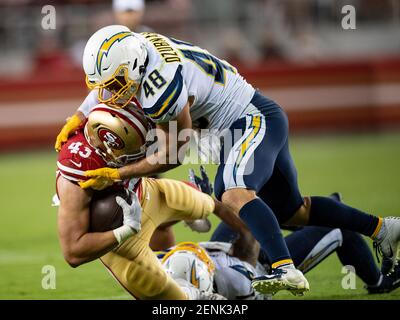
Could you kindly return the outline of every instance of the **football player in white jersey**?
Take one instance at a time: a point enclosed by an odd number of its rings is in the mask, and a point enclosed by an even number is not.
[[[182,288],[193,299],[199,299],[203,293],[214,299],[218,299],[222,296],[229,300],[258,300],[271,299],[272,295],[262,295],[253,289],[251,283],[254,278],[266,274],[269,268],[269,263],[265,260],[265,253],[262,252],[255,266],[230,255],[231,242],[210,241],[197,243],[187,242],[180,243],[166,250],[156,252],[166,271]],[[306,227],[292,233],[285,238],[286,242],[293,257],[296,266],[305,274],[315,267],[332,254],[336,252],[343,266],[349,265],[353,267],[356,274],[365,283],[365,287],[370,294],[377,294],[388,293],[400,287],[400,265],[396,265],[393,273],[385,274],[376,265],[369,247],[360,235],[351,231],[318,227]],[[212,296],[213,291],[218,295]]]
[[[175,121],[178,135],[196,124],[203,128],[225,130],[232,134],[225,136],[220,159],[220,163],[215,182],[215,195],[234,210],[249,227],[262,248],[266,249],[272,265],[271,274],[254,280],[254,286],[265,293],[288,288],[300,295],[309,290],[308,282],[300,271],[295,268],[278,224],[295,225],[315,225],[352,230],[372,238],[382,250],[384,256],[389,257],[394,261],[400,238],[400,220],[391,218],[384,219],[370,215],[325,197],[302,197],[298,187],[296,170],[288,148],[288,119],[282,108],[273,101],[260,94],[237,73],[236,69],[223,60],[219,59],[200,47],[155,33],[136,34],[123,26],[114,25],[100,29],[89,39],[84,51],[83,62],[87,85],[92,90],[77,112],[64,127],[57,139],[56,150],[65,141],[72,128],[78,124],[99,101],[115,108],[124,108],[130,101],[134,101],[165,135],[156,134],[163,144],[156,153],[149,155],[144,159],[120,168],[103,168],[85,173],[91,179],[80,184],[82,188],[101,188],[104,180],[117,181],[122,179],[138,177],[164,172],[179,165],[177,154],[170,152],[187,145],[187,140],[179,141],[170,130],[171,121]]]
[[[157,253],[168,273],[183,287],[187,290],[193,286],[201,290],[208,291],[210,281],[214,283],[214,291],[230,300],[268,299],[272,296],[265,296],[252,289],[251,282],[255,277],[259,277],[267,273],[270,268],[270,263],[265,251],[261,250],[255,265],[230,255],[231,242],[235,240],[237,236],[235,232],[225,227],[220,223],[208,242],[192,243],[182,243]],[[351,266],[358,277],[365,283],[365,287],[370,294],[388,293],[400,287],[400,264],[396,265],[393,272],[387,273],[384,263],[380,271],[376,264],[370,248],[361,235],[351,231],[345,230],[311,226],[300,228],[295,228],[292,233],[285,237],[285,241],[292,256],[296,267],[305,274],[318,265],[329,256],[335,252],[343,266]],[[200,166],[201,177],[195,175],[193,170],[189,170],[190,181],[205,193],[212,194],[212,187],[204,168]],[[341,202],[343,197],[338,193],[332,193],[329,198]]]

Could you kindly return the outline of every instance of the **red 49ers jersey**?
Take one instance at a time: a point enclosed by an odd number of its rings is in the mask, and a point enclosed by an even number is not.
[[[84,172],[87,170],[93,170],[108,166],[107,164],[100,155],[96,153],[95,149],[90,146],[85,137],[82,130],[77,130],[75,135],[71,136],[68,140],[62,147],[59,153],[57,164],[58,169],[57,174],[57,179],[60,175],[68,180],[75,183],[88,180],[89,178],[85,176]],[[128,190],[136,192],[140,198],[141,194],[141,178],[131,178],[123,181],[119,183]]]
[[[77,131],[75,135],[70,137],[68,141],[63,145],[61,151],[59,152],[57,164],[59,174],[60,174],[65,178],[71,181],[75,182],[88,180],[89,178],[84,175],[85,170],[92,170],[108,166],[106,163],[88,143],[82,131]]]

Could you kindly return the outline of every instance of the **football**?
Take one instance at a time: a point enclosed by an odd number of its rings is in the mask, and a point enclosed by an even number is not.
[[[90,209],[90,223],[89,232],[105,232],[122,226],[123,220],[123,215],[122,208],[118,205],[116,201],[116,197],[119,196],[128,201],[128,195],[126,191],[122,188],[116,188],[112,187],[104,190],[95,192],[91,202]]]

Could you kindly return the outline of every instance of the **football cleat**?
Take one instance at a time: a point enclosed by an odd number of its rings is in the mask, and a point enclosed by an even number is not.
[[[252,285],[255,290],[260,293],[264,295],[272,294],[273,295],[282,290],[286,290],[290,291],[293,295],[298,296],[302,296],[307,291],[309,291],[309,284],[307,280],[304,276],[302,272],[294,268],[279,268],[275,269],[272,269],[271,274],[257,277],[252,280]]]
[[[343,202],[343,198],[341,193],[337,192],[333,192],[329,197],[332,199],[333,199],[339,202]]]
[[[397,258],[397,253],[399,248],[400,234],[400,217],[388,217],[383,219],[381,228],[383,228],[383,234],[378,236],[374,242],[374,247],[376,251],[377,255],[382,255],[383,257],[392,261],[392,267],[390,271],[392,270]]]
[[[400,266],[398,263],[396,266],[395,264],[393,271],[388,274],[389,275],[384,275],[380,284],[376,286],[366,286],[366,290],[367,289],[369,294],[379,294],[392,292],[394,290],[400,287]]]
[[[388,275],[392,269],[393,267],[393,260],[391,258],[383,257],[381,267],[381,273],[384,275]]]

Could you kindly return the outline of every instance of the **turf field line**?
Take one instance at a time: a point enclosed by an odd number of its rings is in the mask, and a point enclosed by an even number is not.
[[[45,254],[41,253],[35,254],[18,252],[8,251],[0,251],[0,262],[1,264],[22,263],[22,262],[27,263],[31,263],[44,262],[47,260],[53,260],[58,258],[58,256],[50,254]]]

